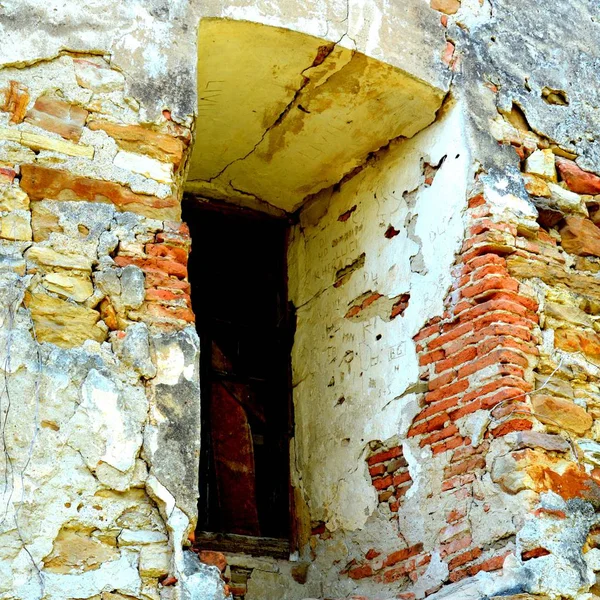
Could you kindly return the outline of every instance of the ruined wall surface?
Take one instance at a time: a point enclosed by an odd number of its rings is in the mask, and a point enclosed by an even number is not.
[[[464,145],[464,116],[460,106],[447,107],[439,122],[410,140],[398,140],[372,158],[362,170],[326,193],[318,194],[300,214],[300,222],[293,230],[288,258],[290,297],[297,309],[297,326],[292,360],[296,430],[292,450],[293,477],[299,516],[310,542],[302,550],[304,560],[315,559],[308,571],[307,586],[322,585],[323,592],[340,598],[358,589],[352,566],[374,547],[382,554],[398,551],[398,508],[406,491],[407,472],[399,460],[388,476],[399,488],[383,500],[372,484],[366,459],[386,439],[404,437],[418,408],[416,392],[420,389],[417,353],[412,338],[429,319],[443,310],[442,300],[452,284],[451,267],[463,236],[468,152]],[[361,594],[374,593],[378,586],[366,580],[359,582]]]
[[[186,266],[190,243],[187,227],[180,222],[180,199],[184,166],[191,137],[190,129],[172,120],[168,105],[144,107],[124,73],[110,64],[109,57],[64,51],[60,57],[0,69],[0,293],[1,297],[0,490],[2,513],[0,520],[0,598],[37,599],[199,598],[224,592],[216,568],[204,566],[182,548],[196,521],[197,473],[199,450],[199,345],[190,308]]]
[[[442,89],[454,96],[433,126],[409,141],[395,141],[329,191],[318,194],[299,216],[289,255],[291,296],[298,310],[298,331],[293,355],[296,422],[292,469],[300,546],[295,562],[233,556],[225,573],[237,595],[251,599],[354,598],[538,598],[588,600],[598,597],[600,476],[600,357],[598,277],[600,270],[600,161],[597,142],[598,7],[591,2],[568,0],[546,8],[534,0],[437,0],[411,3],[402,14],[387,3],[272,3],[74,2],[3,2],[0,11],[0,288],[1,301],[0,390],[0,597],[10,599],[219,598],[227,594],[216,567],[205,566],[182,547],[195,522],[199,428],[198,343],[189,306],[186,264],[190,241],[178,209],[196,108],[196,27],[200,16],[248,19],[316,35],[400,67]]]
[[[470,154],[461,189],[466,211],[450,258],[452,223],[434,248],[451,279],[439,279],[437,303],[430,304],[432,319],[411,313],[419,288],[411,274],[409,288],[397,277],[413,251],[394,256],[391,279],[386,278],[387,253],[373,242],[372,231],[386,230],[378,212],[359,224],[361,204],[349,198],[335,213],[318,214],[315,203],[305,210],[290,252],[292,297],[299,308],[294,362],[297,435],[294,444],[297,488],[306,493],[303,517],[311,520],[312,530],[304,549],[306,576],[304,596],[295,583],[277,597],[444,598],[592,599],[598,596],[598,397],[598,223],[600,168],[597,158],[597,107],[587,74],[597,68],[597,7],[587,2],[566,2],[549,15],[538,3],[493,2],[435,2],[448,37],[454,76],[451,92],[468,106],[467,135]],[[415,325],[414,344],[405,340],[404,374],[398,375],[386,362],[394,356],[372,351],[391,334],[407,335]],[[286,570],[272,563],[257,565],[249,581],[281,586]],[[357,183],[364,171],[332,191],[329,208]],[[339,259],[334,280],[323,286],[329,256]],[[376,279],[367,265],[371,247],[381,253]],[[306,248],[315,243],[315,259],[301,263],[298,242]],[[411,230],[394,224],[390,239],[410,240]],[[361,320],[360,339],[354,339],[346,321]],[[327,328],[331,307],[336,307],[339,325]],[[344,237],[343,222],[364,226]],[[590,42],[583,47],[571,33],[578,29]],[[293,274],[304,269],[309,275],[296,286]],[[402,390],[385,402],[386,385]],[[428,209],[420,203],[415,212],[420,220]],[[398,303],[398,315],[393,319],[388,304]],[[327,351],[314,357],[319,339]],[[374,334],[383,336],[372,345],[365,338]],[[343,294],[359,291],[352,303]],[[366,184],[375,193],[380,180]],[[433,182],[432,190],[444,171],[443,165]],[[335,293],[347,302],[336,306]],[[336,245],[348,246],[336,256]]]

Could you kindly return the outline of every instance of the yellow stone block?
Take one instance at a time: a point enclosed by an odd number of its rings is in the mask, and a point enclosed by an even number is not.
[[[0,211],[11,211],[17,209],[29,210],[29,199],[26,193],[16,185],[0,185]]]
[[[6,140],[15,142],[23,145],[35,150],[45,150],[57,152],[71,156],[92,159],[94,156],[94,148],[90,146],[79,144],[34,133],[22,131],[15,129],[0,127],[0,140]]]
[[[9,240],[20,241],[32,241],[32,232],[30,220],[30,213],[27,211],[20,210],[11,212],[0,218],[0,238]]]
[[[84,279],[70,275],[66,275],[61,273],[48,273],[44,278],[42,284],[48,290],[66,298],[70,298],[78,302],[83,302],[93,294],[93,286],[89,278]]]
[[[79,270],[91,272],[91,259],[81,256],[69,255],[60,253],[50,248],[41,246],[34,246],[27,251],[26,256],[28,260],[36,262],[44,266]]]
[[[75,347],[90,339],[101,342],[107,338],[106,330],[98,325],[100,314],[95,310],[53,297],[43,293],[33,292],[27,292],[25,296],[25,304],[30,311],[35,329],[36,337],[39,342],[49,342],[65,348]]]

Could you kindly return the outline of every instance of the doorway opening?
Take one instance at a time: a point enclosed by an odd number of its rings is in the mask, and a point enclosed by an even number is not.
[[[193,244],[189,265],[193,304],[201,346],[202,439],[201,444],[199,516],[197,538],[203,548],[289,556],[290,516],[289,441],[293,433],[291,404],[290,359],[294,327],[293,313],[288,306],[286,262],[287,220],[231,205],[204,201],[190,195],[184,199],[184,219],[189,225]]]

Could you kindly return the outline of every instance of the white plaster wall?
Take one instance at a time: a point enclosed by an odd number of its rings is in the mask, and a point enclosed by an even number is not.
[[[463,211],[465,204],[469,154],[465,145],[463,112],[459,104],[433,125],[410,140],[396,142],[356,176],[342,185],[339,191],[320,194],[303,212],[299,224],[293,229],[288,257],[290,297],[297,309],[298,320],[292,359],[296,432],[292,450],[295,484],[300,486],[308,501],[312,519],[325,521],[329,529],[360,529],[376,506],[376,494],[369,477],[364,459],[368,442],[405,432],[418,409],[415,396],[405,392],[418,381],[418,366],[413,337],[429,319],[443,312],[443,301],[451,285],[451,267],[464,235]],[[388,321],[390,301],[380,298],[361,321],[343,318],[355,299],[368,292],[377,292],[389,298],[410,292],[410,303],[404,315]],[[336,272],[364,253],[365,266],[357,270],[343,286],[333,287]],[[446,157],[431,186],[424,185],[422,162],[436,164]],[[390,239],[383,236],[390,224],[401,233]],[[345,223],[337,217],[357,206]]]

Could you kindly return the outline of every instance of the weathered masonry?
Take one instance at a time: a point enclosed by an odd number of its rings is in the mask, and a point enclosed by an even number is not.
[[[533,0],[381,0],[91,1],[11,0],[0,4],[0,598],[8,600],[592,600],[600,597],[600,231],[600,86],[600,7],[587,0],[565,0],[547,7]]]

